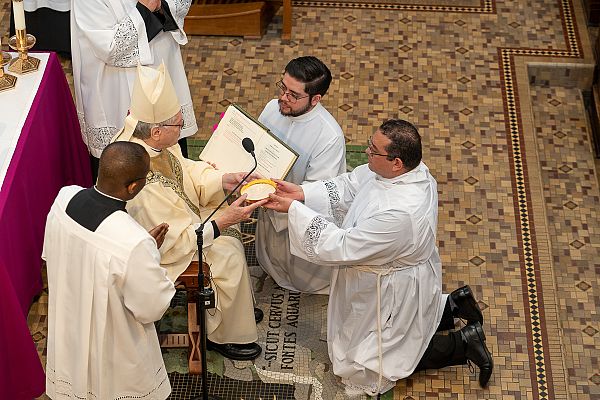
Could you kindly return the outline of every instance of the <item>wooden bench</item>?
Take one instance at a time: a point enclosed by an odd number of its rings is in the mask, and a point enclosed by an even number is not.
[[[187,291],[188,321],[188,333],[175,333],[159,335],[159,343],[162,348],[183,348],[187,347],[189,350],[188,365],[190,374],[200,374],[202,371],[201,363],[200,330],[197,319],[196,304],[199,289],[198,280],[199,265],[198,261],[192,261],[188,267],[178,278],[179,283],[185,287]],[[208,284],[209,280],[208,276],[210,273],[208,265],[206,263],[204,268],[205,276],[205,283]]]
[[[283,17],[282,40],[291,40],[291,29],[292,7],[291,0],[272,0],[257,1],[235,0],[194,0],[185,19],[184,29],[187,34],[196,35],[241,36],[247,38],[261,38],[272,18],[283,3]]]

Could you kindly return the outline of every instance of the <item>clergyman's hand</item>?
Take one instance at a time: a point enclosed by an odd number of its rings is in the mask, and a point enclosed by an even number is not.
[[[235,201],[228,207],[225,210],[220,216],[215,219],[216,224],[221,231],[226,228],[249,219],[255,209],[265,204],[270,200],[266,199],[262,200],[253,203],[247,206],[243,205],[248,195],[244,194]]]
[[[269,202],[264,205],[264,207],[278,212],[287,213],[292,203],[295,199],[281,196],[271,193],[269,196]]]
[[[157,226],[149,231],[149,234],[155,239],[157,244],[157,248],[161,247],[164,241],[166,235],[168,231],[169,227],[167,223],[162,223]]]
[[[231,191],[243,180],[247,173],[248,172],[239,172],[235,173],[227,173],[223,175],[222,180],[222,185],[224,190]],[[253,173],[243,182],[247,183],[253,180],[260,179],[260,175]]]
[[[301,186],[292,183],[277,179],[272,179],[277,185],[275,194],[278,196],[294,200],[303,201],[305,199],[303,190]]]
[[[152,12],[158,11],[160,9],[161,5],[161,0],[138,0],[138,2],[145,6],[147,8]]]

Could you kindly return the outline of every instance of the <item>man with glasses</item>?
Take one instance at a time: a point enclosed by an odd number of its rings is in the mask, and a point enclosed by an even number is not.
[[[161,318],[175,293],[174,285],[160,265],[159,249],[169,228],[164,222],[148,232],[125,211],[127,202],[132,200],[144,188],[146,175],[149,170],[149,157],[143,147],[135,143],[120,142],[110,144],[104,150],[100,159],[98,180],[94,187],[86,189],[76,186],[69,186],[61,189],[51,209],[47,219],[42,257],[46,260],[49,292],[48,303],[48,339],[46,373],[46,394],[53,399],[73,398],[88,399],[142,398],[150,393],[154,399],[166,399],[171,390],[153,322]]]
[[[341,377],[349,393],[375,395],[391,389],[397,380],[404,378],[419,370],[466,364],[471,361],[480,368],[479,383],[484,388],[487,384],[493,371],[493,360],[485,342],[482,314],[468,285],[446,295],[442,293],[442,270],[436,242],[438,207],[437,183],[422,160],[421,138],[414,125],[402,120],[390,120],[383,123],[369,141],[367,149],[368,163],[333,179],[300,185],[279,181],[276,194],[270,196],[272,201],[264,206],[280,212],[288,212],[289,235],[292,253],[333,271],[328,308],[327,342],[334,373]],[[454,317],[467,320],[465,328],[443,335],[435,335],[436,331],[454,328]],[[332,223],[340,212],[343,224]]]
[[[166,268],[168,276],[174,282],[193,260],[198,260],[196,236],[195,231],[224,197],[224,190],[232,190],[243,177],[244,173],[224,173],[201,161],[193,161],[183,157],[177,143],[183,120],[176,94],[166,69],[161,65],[158,70],[142,66],[138,66],[138,76],[134,84],[130,112],[125,122],[125,128],[114,140],[135,142],[144,147],[150,157],[150,170],[146,179],[146,186],[136,198],[128,204],[127,212],[144,227],[156,225],[155,221],[165,221],[170,225],[161,250],[161,265]],[[250,360],[256,358],[262,351],[257,342],[257,331],[251,284],[240,233],[237,223],[247,219],[264,201],[243,207],[245,196],[241,196],[237,201],[217,212],[212,220],[203,227],[204,259],[210,266],[212,282],[216,293],[216,308],[207,314],[208,349],[217,351],[228,358],[238,360]]]
[[[299,184],[334,177],[346,171],[345,152],[345,141],[342,130],[334,118],[321,104],[321,100],[326,93],[332,80],[331,72],[323,62],[312,56],[305,56],[291,60],[285,68],[283,77],[275,84],[278,97],[269,102],[259,117],[259,121],[269,128],[275,135],[299,153],[299,158],[286,179],[291,182]],[[269,210],[260,209],[256,235],[256,246],[257,258],[261,266],[275,281],[279,286],[292,290],[311,293],[327,294],[330,280],[330,271],[291,254],[287,230],[287,219],[285,215]]]

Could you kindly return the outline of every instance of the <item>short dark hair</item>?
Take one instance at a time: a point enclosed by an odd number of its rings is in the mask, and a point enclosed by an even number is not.
[[[407,170],[411,170],[418,166],[422,158],[422,150],[421,137],[417,129],[414,125],[407,121],[399,119],[391,119],[384,122],[379,128],[380,132],[390,139],[391,143],[387,145],[385,149],[388,154],[388,159],[391,160],[398,157],[402,162]]]
[[[294,78],[305,84],[305,91],[311,97],[317,94],[324,96],[328,89],[332,80],[331,72],[325,64],[317,58],[313,56],[303,56],[292,60],[285,66],[285,72]]]
[[[111,187],[117,187],[126,185],[146,174],[148,170],[149,160],[149,156],[144,147],[136,143],[121,141],[117,141],[106,146],[100,156],[98,181]]]

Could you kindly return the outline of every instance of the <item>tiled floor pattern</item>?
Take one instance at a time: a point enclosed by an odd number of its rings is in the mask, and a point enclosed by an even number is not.
[[[600,326],[598,289],[600,282],[599,266],[600,254],[600,230],[598,224],[600,205],[600,195],[595,180],[594,160],[584,156],[592,151],[583,107],[583,97],[577,89],[539,87],[535,86],[531,88],[537,145],[540,157],[540,169],[552,251],[550,263],[554,272],[559,305],[559,318],[562,322],[565,367],[568,372],[567,389],[572,398],[600,398],[597,351],[600,347]]]
[[[464,367],[424,372],[398,383],[392,397],[399,399],[543,399],[564,398],[591,399],[600,397],[598,298],[598,189],[579,92],[575,89],[526,87],[528,77],[524,62],[574,64],[590,59],[588,40],[577,31],[583,23],[580,3],[567,1],[464,1],[442,8],[452,2],[388,1],[388,8],[348,1],[325,7],[325,3],[296,2],[292,41],[283,45],[279,39],[280,21],[277,17],[262,40],[220,37],[193,37],[183,51],[201,130],[197,139],[206,140],[221,111],[232,102],[237,102],[256,115],[274,92],[274,85],[289,58],[302,54],[314,54],[328,62],[334,74],[334,82],[323,103],[339,121],[349,142],[351,165],[361,161],[360,149],[382,119],[397,115],[417,123],[424,137],[425,159],[438,180],[440,193],[439,241],[444,269],[444,285],[450,290],[466,282],[472,286],[484,311],[487,339],[497,365],[489,389],[479,390],[474,377]],[[33,337],[44,355],[44,296],[29,313]],[[306,388],[296,384],[296,398],[303,398]],[[5,23],[8,2],[3,0],[1,9]],[[337,385],[326,380],[323,387],[332,391]],[[244,367],[245,380],[252,376],[252,368]]]

